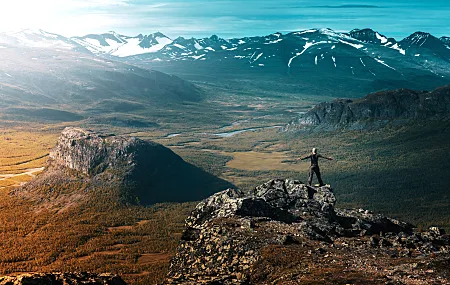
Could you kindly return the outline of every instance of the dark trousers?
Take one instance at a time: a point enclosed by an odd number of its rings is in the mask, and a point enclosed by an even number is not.
[[[318,181],[320,186],[323,186],[324,184],[321,177],[319,166],[313,165],[310,168],[309,178],[308,180],[308,184],[311,186],[314,174],[314,172],[317,176]]]

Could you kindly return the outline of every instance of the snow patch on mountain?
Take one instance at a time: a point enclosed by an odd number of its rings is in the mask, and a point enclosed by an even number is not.
[[[294,34],[301,35],[307,33],[313,33],[317,31],[316,29],[311,29],[309,30],[308,30],[297,32]]]
[[[351,46],[357,49],[360,49],[364,47],[364,45],[360,44],[356,44],[341,40],[339,40],[340,42]]]
[[[258,54],[256,58],[250,63],[252,63],[256,62],[263,54],[264,53],[259,53],[261,54]],[[251,57],[250,61],[252,59]]]
[[[377,58],[374,58],[377,62],[393,70],[397,70],[396,69],[390,66],[383,61]]]
[[[362,59],[360,57],[360,60],[363,66],[366,67],[366,66]]]
[[[396,44],[390,47],[391,48],[399,51],[401,54],[406,55],[406,51],[403,49],[399,47],[398,43],[396,43]]]
[[[308,49],[311,47],[316,45],[330,43],[329,41],[320,41],[318,42],[313,42],[315,43],[307,42],[305,43],[304,48],[301,52],[297,53],[292,57],[289,59],[288,64],[288,68],[290,68],[293,60],[297,57],[301,55]]]
[[[193,59],[197,60],[205,56],[205,54],[200,54],[202,55],[195,56],[191,56]]]
[[[275,44],[282,41],[284,39],[278,39],[276,40],[271,41],[263,44],[266,44],[264,45]]]
[[[167,38],[156,38],[156,39],[158,43],[154,45],[149,48],[143,48],[139,45],[141,41],[137,38],[132,38],[127,40],[127,43],[124,44],[119,46],[118,48],[114,48],[110,55],[112,55],[120,57],[126,57],[128,56],[141,54],[148,53],[154,53],[159,51],[169,44],[173,41]]]
[[[175,43],[175,44],[172,45],[174,46],[181,49],[185,49],[187,48],[179,44]]]
[[[196,41],[194,45],[194,46],[197,50],[201,50],[204,48]]]
[[[382,36],[377,32],[375,33],[377,40],[378,38],[381,42],[381,44],[384,44],[388,42],[388,39],[386,37]]]

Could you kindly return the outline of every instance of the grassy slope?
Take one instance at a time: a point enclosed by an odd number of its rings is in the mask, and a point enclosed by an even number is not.
[[[423,123],[398,128],[394,127],[371,132],[340,132],[300,136],[301,144],[292,143],[292,148],[299,152],[306,146],[312,147],[316,146],[326,154],[336,157],[336,162],[323,162],[322,167],[324,179],[335,187],[339,205],[344,206],[356,206],[366,208],[405,220],[421,226],[436,225],[450,227],[450,196],[448,192],[448,185],[450,177],[450,162],[447,158],[450,153],[450,122],[446,120],[431,120]]]

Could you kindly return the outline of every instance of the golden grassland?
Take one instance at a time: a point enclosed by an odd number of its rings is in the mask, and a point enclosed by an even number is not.
[[[42,170],[45,165],[49,151],[55,144],[58,136],[57,132],[21,130],[10,129],[6,130],[0,130],[0,188],[6,187],[17,186],[29,181]]]

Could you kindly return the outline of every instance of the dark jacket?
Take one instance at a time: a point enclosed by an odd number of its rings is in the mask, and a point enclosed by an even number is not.
[[[308,156],[302,158],[302,160],[306,160],[306,159],[310,158],[311,162],[311,166],[318,166],[318,161],[320,157],[325,158],[322,155],[318,154],[312,154]]]

